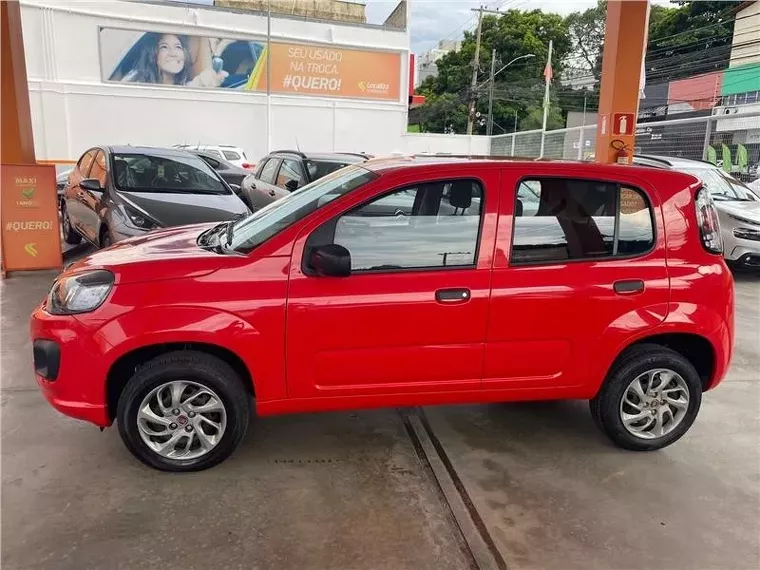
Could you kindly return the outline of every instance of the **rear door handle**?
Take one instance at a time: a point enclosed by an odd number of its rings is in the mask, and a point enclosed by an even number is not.
[[[270,189],[269,194],[271,197],[275,197],[276,195],[275,191]]]
[[[453,288],[449,289],[438,289],[435,294],[436,300],[440,303],[445,303],[449,304],[466,302],[470,299],[471,293],[469,289],[465,288]]]
[[[644,282],[641,280],[637,280],[622,280],[614,282],[614,290],[617,294],[622,295],[627,295],[641,293],[644,291]]]

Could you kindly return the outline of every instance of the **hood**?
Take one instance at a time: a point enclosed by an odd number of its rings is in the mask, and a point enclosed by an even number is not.
[[[155,231],[142,236],[124,240],[104,250],[99,251],[69,266],[66,272],[90,269],[108,269],[116,275],[116,284],[144,282],[178,278],[194,278],[213,272],[229,257],[199,247],[196,242],[198,235],[203,231],[215,225],[206,223]]]
[[[760,225],[760,201],[716,201],[713,202],[718,210],[728,214],[732,214],[752,221],[756,221]]]
[[[122,191],[118,193],[122,199],[146,213],[164,227],[228,220],[238,214],[245,214],[249,213],[247,206],[234,194],[199,194],[160,192],[126,192]]]

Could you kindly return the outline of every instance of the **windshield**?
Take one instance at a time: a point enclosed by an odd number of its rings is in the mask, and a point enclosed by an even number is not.
[[[719,201],[756,201],[757,198],[753,192],[742,183],[717,168],[684,168],[683,171],[699,178],[707,189],[714,200]]]
[[[272,203],[246,218],[235,223],[232,229],[232,240],[225,246],[240,252],[248,252],[268,239],[325,204],[375,179],[378,175],[359,166],[351,166],[330,174],[295,191],[283,198]]]
[[[118,190],[137,192],[153,192],[207,194],[229,194],[230,192],[214,173],[207,163],[195,155],[176,155],[166,156],[138,153],[114,153],[112,158],[114,184]]]

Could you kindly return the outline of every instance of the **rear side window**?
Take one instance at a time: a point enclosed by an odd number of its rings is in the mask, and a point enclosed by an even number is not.
[[[258,177],[262,181],[269,184],[274,184],[275,177],[278,165],[280,161],[276,159],[269,159],[266,163],[262,168]]]
[[[654,242],[651,208],[645,196],[638,190],[613,183],[573,179],[544,178],[521,181],[517,192],[511,264],[550,263],[574,260],[639,255],[650,250]]]
[[[224,156],[224,158],[231,161],[240,160],[241,156],[236,152],[227,150],[223,150],[222,152]]]
[[[350,163],[339,161],[313,160],[306,160],[306,165],[311,181],[316,180],[325,176],[348,165]]]

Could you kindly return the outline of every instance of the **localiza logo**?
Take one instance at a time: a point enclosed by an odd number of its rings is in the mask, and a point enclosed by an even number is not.
[[[359,81],[358,84],[359,89],[364,92],[385,93],[389,91],[390,86],[386,83],[375,83],[363,81]]]
[[[36,246],[36,243],[28,243],[24,245],[24,249],[27,254],[33,257],[37,257],[38,253]]]

